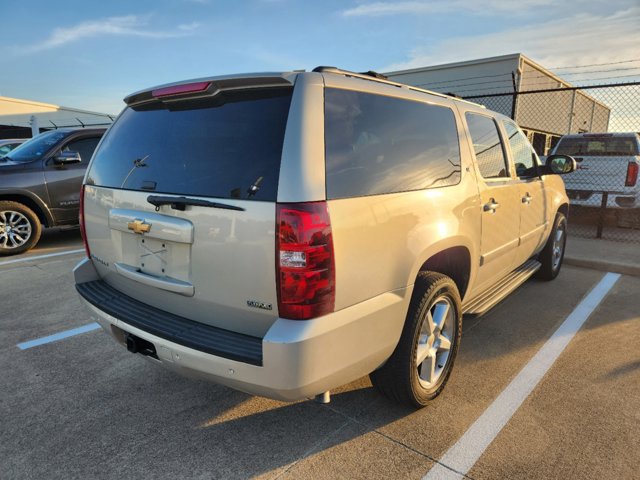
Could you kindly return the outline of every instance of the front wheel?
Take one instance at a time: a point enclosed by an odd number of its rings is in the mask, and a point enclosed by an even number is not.
[[[558,212],[555,218],[554,225],[548,240],[538,257],[541,267],[536,273],[536,277],[540,279],[549,281],[555,279],[559,273],[561,268],[565,252],[567,232],[567,222],[566,217],[562,212]]]
[[[385,365],[370,375],[373,385],[386,396],[400,403],[405,403],[417,407],[422,407],[441,393],[448,379],[458,350],[461,335],[462,323],[461,302],[457,287],[451,278],[441,274],[432,272],[421,272],[418,277],[407,317],[400,340],[394,352]]]
[[[31,209],[20,203],[11,201],[0,201],[0,255],[12,255],[22,253],[32,248],[39,240],[41,233],[42,227],[37,216]]]

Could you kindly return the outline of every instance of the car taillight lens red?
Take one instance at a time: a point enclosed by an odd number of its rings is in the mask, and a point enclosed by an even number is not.
[[[629,162],[628,165],[627,173],[626,177],[625,186],[629,187],[631,186],[635,186],[637,181],[639,168],[638,163],[634,162]]]
[[[334,253],[330,220],[327,204],[323,202],[314,202],[277,205],[276,249],[278,301],[279,315],[283,318],[299,320],[311,319],[334,311],[335,297],[335,274]]]
[[[85,224],[85,214],[84,210],[85,204],[85,187],[86,186],[82,185],[80,195],[79,215],[79,219],[81,235],[83,242],[86,254],[88,258],[91,258],[90,250],[88,245]]]
[[[151,95],[154,97],[161,97],[180,94],[199,92],[205,91],[209,86],[211,82],[197,82],[195,83],[185,84],[167,87],[162,88],[153,90]]]

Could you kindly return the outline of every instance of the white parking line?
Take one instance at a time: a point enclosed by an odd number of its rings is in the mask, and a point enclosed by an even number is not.
[[[0,262],[0,266],[30,261],[59,256],[74,254],[80,253],[86,251],[83,249],[74,249],[76,250],[71,250],[42,255],[28,257],[17,259]]]
[[[54,342],[77,335],[99,329],[100,325],[96,322],[68,330],[63,331],[55,334],[17,344],[18,349],[24,350],[45,344]]]
[[[586,320],[597,307],[619,278],[619,274],[607,273],[593,289],[579,304],[521,371],[465,433],[444,455],[436,465],[424,476],[422,480],[461,479],[468,472],[548,371]]]

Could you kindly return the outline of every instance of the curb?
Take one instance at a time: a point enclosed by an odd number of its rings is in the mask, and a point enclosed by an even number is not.
[[[613,262],[569,256],[565,254],[564,260],[564,264],[580,267],[593,269],[603,271],[623,274],[627,275],[640,276],[640,265],[636,265],[622,264]]]

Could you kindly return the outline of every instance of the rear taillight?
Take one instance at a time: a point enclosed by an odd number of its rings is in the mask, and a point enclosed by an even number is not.
[[[629,162],[628,165],[625,184],[628,187],[635,186],[637,181],[638,175],[638,171],[639,167],[637,162]]]
[[[80,230],[86,254],[88,258],[91,258],[90,250],[88,245],[85,224],[85,213],[84,211],[85,203],[84,199],[85,195],[85,187],[86,186],[82,185],[80,195],[79,216]]]
[[[284,204],[277,204],[276,253],[278,299],[279,316],[283,318],[299,320],[311,319],[334,311],[335,297],[335,276],[334,253],[330,220],[326,202]]]

